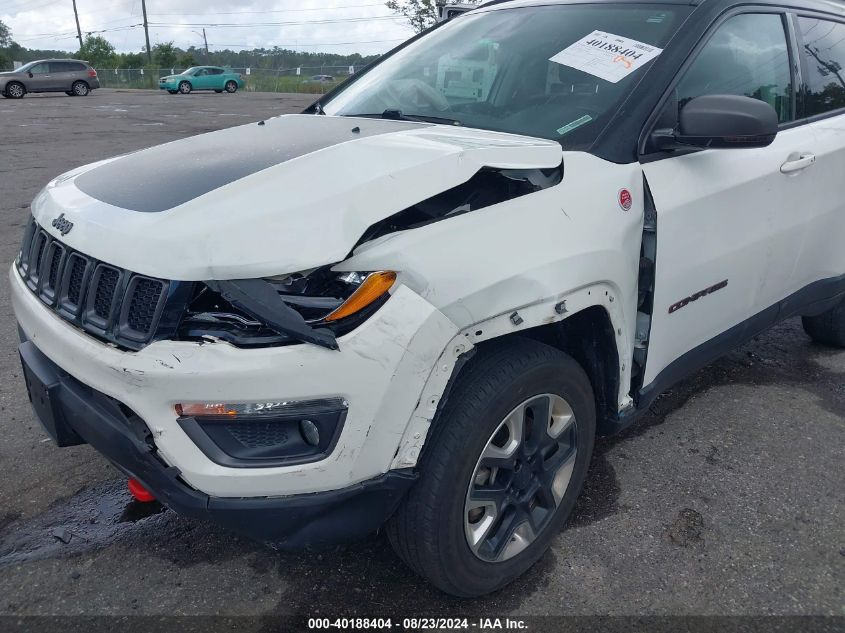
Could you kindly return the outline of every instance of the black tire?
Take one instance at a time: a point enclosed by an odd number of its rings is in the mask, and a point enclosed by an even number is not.
[[[213,91],[218,94],[221,94],[223,91],[224,90],[216,89]]]
[[[75,96],[74,92],[70,91],[65,91],[65,94],[68,96]]]
[[[73,83],[72,86],[72,91],[75,96],[84,97],[90,95],[90,89],[89,85],[85,82],[80,80]]]
[[[420,477],[385,528],[393,548],[406,564],[444,592],[461,597],[477,597],[500,589],[527,571],[545,552],[568,518],[584,484],[595,438],[596,416],[593,391],[586,373],[573,359],[556,349],[529,339],[513,339],[481,349],[460,374],[444,407],[438,414],[418,465]],[[532,542],[512,557],[498,562],[483,560],[470,546],[466,529],[472,523],[467,512],[468,495],[478,480],[482,454],[495,439],[497,430],[521,403],[546,396],[540,394],[550,394],[562,397],[571,408],[576,422],[568,427],[575,445],[571,475],[556,508],[547,511],[545,520]],[[495,528],[487,531],[503,536],[499,541],[506,550],[514,532],[499,529],[496,519],[492,519]],[[532,430],[550,428],[526,422],[526,445],[532,441]],[[514,482],[520,470],[502,467],[506,478]],[[551,460],[557,452],[539,461]],[[506,510],[500,513],[504,526]],[[496,484],[498,473],[490,478]]]
[[[802,321],[805,332],[816,342],[822,344],[839,348],[845,348],[845,299],[840,304],[820,315],[812,317],[803,317]]]
[[[192,84],[187,81],[181,81],[178,87],[178,92],[181,94],[190,94],[192,90]]]
[[[225,85],[225,91],[230,94],[236,93],[238,89],[238,83],[233,80],[228,80]]]
[[[172,95],[178,94],[179,91],[177,90],[167,90],[168,93]]]
[[[13,99],[18,99],[22,98],[26,93],[26,89],[22,83],[16,82],[10,82],[5,86],[4,96]]]

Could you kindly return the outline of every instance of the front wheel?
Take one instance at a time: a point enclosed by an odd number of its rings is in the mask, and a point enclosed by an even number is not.
[[[177,90],[167,90],[168,93],[172,95],[178,94],[179,91]]]
[[[26,90],[23,85],[17,82],[13,82],[6,85],[4,95],[13,99],[18,99],[22,98],[26,94]]]
[[[420,478],[387,526],[387,533],[396,552],[410,567],[445,592],[462,597],[477,597],[494,591],[517,579],[544,554],[570,514],[584,483],[594,443],[596,416],[592,387],[583,369],[570,357],[554,348],[529,339],[515,339],[487,349],[481,349],[460,374],[444,408],[437,416],[419,464]]]
[[[803,326],[805,331],[815,342],[834,347],[845,348],[845,299],[835,307],[820,315],[812,317],[803,317]]]
[[[182,94],[190,94],[192,90],[192,85],[187,81],[182,81],[178,87],[178,92]]]
[[[90,91],[88,84],[83,81],[75,81],[72,86],[72,91],[75,96],[79,96],[83,97],[88,95]]]
[[[225,88],[226,92],[232,94],[238,91],[238,85],[236,81],[230,80],[225,84]]]

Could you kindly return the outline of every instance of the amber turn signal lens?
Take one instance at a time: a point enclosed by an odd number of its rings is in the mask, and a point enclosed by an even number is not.
[[[192,403],[190,404],[177,404],[175,408],[177,415],[184,417],[224,416],[237,416],[239,412],[232,405],[224,404],[200,403]]]
[[[396,280],[396,273],[391,271],[383,271],[370,274],[348,299],[338,308],[323,319],[327,322],[334,322],[355,314],[370,305],[381,297],[392,288]]]

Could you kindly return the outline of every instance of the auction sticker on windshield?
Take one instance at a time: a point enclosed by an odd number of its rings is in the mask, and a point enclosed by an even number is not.
[[[616,83],[659,55],[663,49],[635,40],[597,30],[589,35],[574,43],[550,59],[553,62],[580,70],[610,82]]]

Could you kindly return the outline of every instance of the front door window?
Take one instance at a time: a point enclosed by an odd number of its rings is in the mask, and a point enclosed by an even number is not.
[[[744,14],[730,18],[720,27],[706,44],[677,87],[678,106],[682,108],[690,99],[705,95],[725,94],[745,96],[764,101],[774,108],[781,123],[794,120],[794,102],[790,60],[782,17],[775,14]]]

